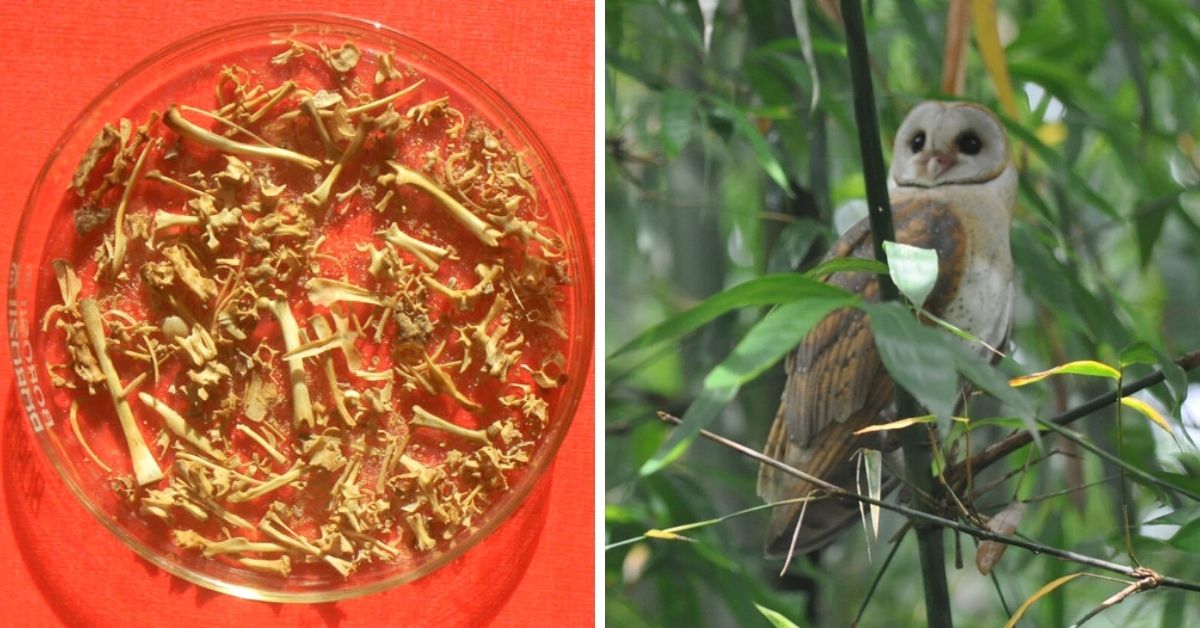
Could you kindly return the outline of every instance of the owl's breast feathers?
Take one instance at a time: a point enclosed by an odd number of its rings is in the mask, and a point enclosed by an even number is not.
[[[788,378],[764,453],[830,482],[853,485],[853,470],[848,460],[855,449],[875,442],[852,434],[860,428],[876,423],[892,403],[893,383],[879,357],[866,315],[860,309],[844,308],[832,312],[816,325],[788,357],[786,367]],[[971,265],[973,216],[956,210],[955,205],[928,198],[914,198],[897,202],[893,210],[896,238],[901,243],[937,250],[940,274],[924,308],[938,316],[962,302],[963,290],[975,289],[976,281],[963,282]],[[796,546],[799,553],[823,546],[859,510],[828,500],[810,503]],[[804,497],[817,487],[764,465],[759,470],[757,493],[768,502]],[[800,504],[774,508],[765,543],[769,555],[787,551]],[[865,219],[846,232],[831,249],[828,257],[873,257],[873,242]],[[845,272],[832,275],[827,282],[875,302],[879,300],[879,279],[874,273]]]

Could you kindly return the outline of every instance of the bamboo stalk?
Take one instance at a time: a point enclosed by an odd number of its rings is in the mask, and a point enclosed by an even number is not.
[[[881,142],[869,65],[869,58],[860,0],[842,0],[841,4],[845,27],[856,118],[869,208],[869,217],[876,259],[887,262],[882,242],[895,239]],[[924,521],[912,520],[917,536],[924,587],[927,620],[932,627],[949,627],[953,625],[946,575],[942,528]],[[904,457],[907,479],[916,488],[936,498],[942,487],[933,483],[930,473],[930,456],[923,426],[915,426],[899,431]],[[898,416],[916,416],[919,412],[914,398],[900,386],[895,386],[895,393]],[[879,276],[881,295],[884,301],[897,300],[898,292],[889,276]]]

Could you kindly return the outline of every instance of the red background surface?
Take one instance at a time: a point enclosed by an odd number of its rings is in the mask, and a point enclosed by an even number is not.
[[[368,597],[319,605],[284,605],[246,601],[204,590],[163,572],[137,557],[81,508],[46,461],[20,409],[6,341],[0,349],[0,536],[0,624],[264,626],[268,625],[422,625],[571,626],[591,624],[594,619],[594,393],[591,373],[581,406],[549,478],[543,480],[513,520],[475,551],[426,579]],[[0,136],[7,147],[0,170],[0,259],[7,270],[19,215],[41,164],[61,132],[91,98],[134,63],[175,40],[230,20],[266,13],[328,11],[375,20],[402,31],[440,50],[485,80],[510,101],[542,139],[561,168],[584,219],[590,246],[594,230],[594,10],[591,2],[528,0],[504,2],[207,2],[18,2],[0,1],[0,58],[5,59],[0,102]]]

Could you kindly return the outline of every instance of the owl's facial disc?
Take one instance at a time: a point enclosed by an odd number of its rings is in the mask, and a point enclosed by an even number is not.
[[[897,134],[893,152],[892,175],[895,185],[927,188],[944,185],[982,183],[997,177],[1003,172],[1009,161],[1009,150],[1007,136],[997,118],[986,109],[969,103],[942,102],[926,102],[913,109],[904,120]]]

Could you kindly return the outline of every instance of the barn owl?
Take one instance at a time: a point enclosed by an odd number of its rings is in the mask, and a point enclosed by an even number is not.
[[[998,118],[982,106],[958,102],[926,102],[913,109],[901,124],[895,140],[889,186],[896,236],[898,242],[937,250],[940,274],[924,308],[996,348],[1004,343],[1012,320],[1012,266],[1009,232],[1018,183],[1006,134]],[[765,449],[765,454],[822,479],[850,488],[854,486],[853,452],[862,447],[880,449],[877,436],[852,436],[855,431],[872,424],[894,420],[893,383],[881,361],[865,314],[859,309],[845,308],[834,311],[815,326],[786,360],[787,383]],[[859,512],[857,506],[832,500],[819,500],[809,503],[794,547],[797,554],[815,550],[829,543]],[[768,502],[802,497],[817,489],[811,484],[763,464],[759,471],[757,493]],[[801,505],[775,507],[768,527],[765,546],[768,555],[780,555],[788,551]],[[873,257],[873,243],[866,218],[841,235],[827,257]],[[827,282],[875,302],[879,299],[879,281],[874,274],[845,272],[832,275]],[[975,345],[974,349],[985,354],[989,349]]]

